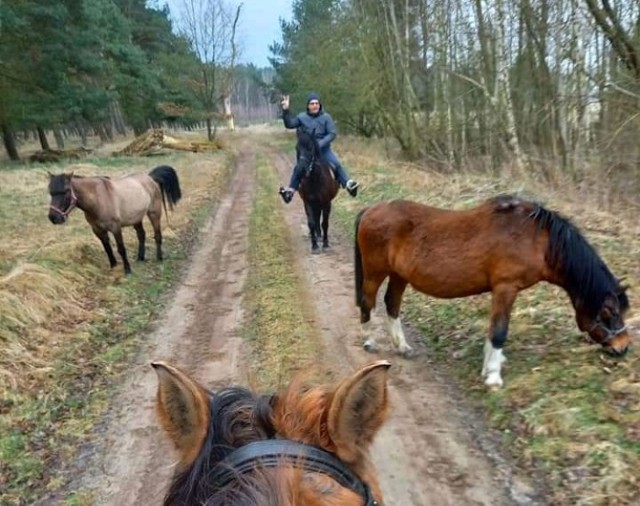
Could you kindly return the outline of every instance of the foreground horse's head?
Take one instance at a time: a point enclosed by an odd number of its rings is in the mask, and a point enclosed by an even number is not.
[[[388,362],[378,361],[361,369],[335,385],[311,388],[296,380],[280,395],[261,396],[242,388],[227,388],[217,392],[211,392],[180,370],[166,363],[158,362],[152,364],[158,375],[157,411],[161,424],[174,443],[180,454],[177,470],[165,499],[165,505],[201,504],[206,505],[319,505],[354,506],[381,504],[382,498],[375,472],[368,455],[369,446],[386,419],[388,404],[386,387]]]
[[[74,173],[68,174],[58,174],[56,175],[49,173],[49,186],[48,188],[51,199],[48,216],[50,221],[54,224],[61,224],[65,222],[71,212],[75,207],[77,203],[77,198],[72,187],[71,181]]]

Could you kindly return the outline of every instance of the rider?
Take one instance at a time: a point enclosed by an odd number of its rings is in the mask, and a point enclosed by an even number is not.
[[[331,149],[330,144],[336,137],[336,128],[330,115],[323,110],[318,93],[311,92],[307,98],[307,110],[293,118],[289,112],[289,96],[283,96],[281,102],[285,128],[294,129],[302,126],[309,131],[314,131],[322,157],[331,167],[340,186],[346,189],[353,198],[357,195],[358,183],[349,178],[336,155]],[[300,184],[301,175],[295,166],[289,185],[286,189],[281,187],[279,192],[285,203],[289,203]]]

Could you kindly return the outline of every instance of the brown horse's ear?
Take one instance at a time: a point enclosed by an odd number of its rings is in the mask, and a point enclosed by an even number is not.
[[[199,453],[206,437],[210,419],[209,402],[209,396],[207,390],[186,374],[169,364],[162,362],[152,362],[152,366],[158,375],[158,386],[156,408],[160,423],[174,443],[181,456],[179,467],[183,468],[188,466],[195,460]]]
[[[336,452],[341,459],[349,464],[357,461],[362,451],[372,442],[373,438],[386,419],[388,407],[387,372],[391,365],[388,361],[382,360],[368,365],[340,383],[332,399],[329,407],[327,424],[329,435],[336,447]]]

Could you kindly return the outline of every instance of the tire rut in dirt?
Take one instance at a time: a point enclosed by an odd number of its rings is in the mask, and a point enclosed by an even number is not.
[[[244,380],[241,361],[242,351],[241,337],[243,288],[247,273],[248,222],[252,207],[255,178],[255,155],[251,149],[245,149],[236,163],[236,169],[225,196],[201,232],[200,243],[183,282],[173,295],[164,315],[147,340],[118,395],[114,397],[110,411],[100,429],[101,443],[91,447],[82,458],[82,476],[72,484],[72,489],[91,489],[94,493],[94,504],[109,505],[137,505],[160,504],[173,469],[174,450],[158,426],[154,409],[157,384],[155,374],[149,364],[153,360],[166,360],[186,369],[204,384],[215,388]]]

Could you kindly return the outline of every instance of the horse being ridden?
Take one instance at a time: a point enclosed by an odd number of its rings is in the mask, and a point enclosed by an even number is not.
[[[511,309],[519,292],[541,281],[545,281],[562,287],[568,294],[575,310],[578,327],[612,355],[624,355],[632,341],[622,317],[630,306],[625,289],[576,227],[563,217],[535,203],[504,195],[485,202],[476,208],[461,211],[445,210],[403,200],[377,204],[361,212],[356,221],[355,267],[356,271],[356,299],[365,333],[378,290],[385,278],[389,278],[385,301],[392,342],[401,353],[411,353],[411,347],[407,344],[399,317],[402,297],[407,284],[425,294],[441,298],[455,298],[492,291],[492,301],[489,337],[486,341],[482,374],[488,386],[502,386],[501,365],[505,359],[502,351],[507,338]],[[371,335],[364,342],[365,349],[372,350],[377,346]]]
[[[152,363],[158,377],[156,409],[161,424],[180,453],[174,476],[164,500],[164,506],[201,505],[232,506],[318,506],[328,504],[346,506],[375,506],[382,503],[382,495],[369,452],[372,441],[386,419],[388,410],[387,373],[390,364],[386,361],[378,361],[366,366],[334,385],[310,387],[296,380],[278,395],[259,395],[240,387],[225,388],[216,392],[210,391],[174,366],[161,362]]]
[[[116,179],[98,176],[86,177],[69,174],[50,175],[49,188],[51,199],[48,217],[53,224],[65,223],[73,209],[77,207],[83,211],[86,219],[95,234],[100,240],[108,257],[112,269],[117,263],[110,242],[108,232],[112,233],[115,239],[118,252],[122,260],[125,274],[130,274],[131,270],[126,251],[122,234],[122,227],[131,226],[135,228],[139,244],[137,257],[137,261],[145,261],[145,233],[142,221],[146,214],[153,226],[158,262],[163,260],[162,247],[161,220],[163,205],[166,213],[166,200],[171,208],[181,199],[181,191],[177,174],[173,168],[168,166],[158,166],[146,174],[140,173],[129,175]]]
[[[312,253],[319,252],[318,239],[322,234],[323,249],[329,247],[328,233],[329,221],[332,205],[332,201],[337,195],[339,188],[337,181],[333,177],[329,165],[321,158],[318,144],[313,132],[309,133],[303,127],[297,130],[298,140],[296,150],[298,158],[295,170],[299,172],[300,182],[299,192],[305,208],[312,246]]]

